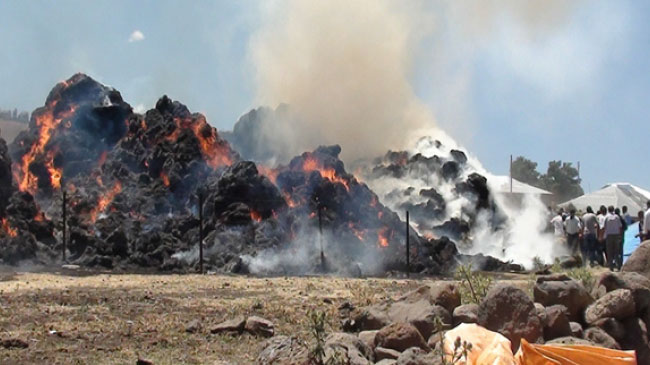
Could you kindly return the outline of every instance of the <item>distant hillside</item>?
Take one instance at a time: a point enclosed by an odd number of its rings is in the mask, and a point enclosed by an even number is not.
[[[26,123],[8,120],[0,119],[0,135],[7,143],[11,143],[20,132],[28,128],[28,124]]]

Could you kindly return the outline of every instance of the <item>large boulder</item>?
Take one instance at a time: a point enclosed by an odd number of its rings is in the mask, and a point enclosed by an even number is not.
[[[585,320],[587,324],[592,324],[601,319],[609,317],[619,319],[624,319],[635,316],[635,305],[634,298],[631,291],[627,289],[618,289],[608,293],[589,306],[585,312]]]
[[[376,347],[382,347],[396,350],[402,352],[411,347],[417,347],[424,350],[429,350],[426,342],[418,330],[413,326],[407,323],[393,323],[379,330],[375,338],[375,343]]]
[[[389,318],[394,322],[408,323],[414,326],[419,331],[423,338],[428,338],[436,329],[435,321],[437,317],[441,321],[443,325],[451,326],[451,316],[447,310],[441,306],[437,305],[433,305],[423,299],[414,303],[400,302],[394,303],[390,308],[388,314]]]
[[[634,251],[623,265],[620,271],[627,272],[635,272],[643,275],[648,278],[650,278],[650,239],[641,243]]]
[[[650,307],[650,279],[636,272],[605,272],[597,279],[592,292],[592,296],[597,299],[614,290],[619,289],[628,289],[632,291],[636,307],[636,311],[638,315],[642,315],[647,312]]]
[[[356,336],[346,333],[332,333],[325,339],[325,355],[326,363],[329,359],[342,358],[347,359],[349,365],[371,365],[374,358],[372,349]]]
[[[492,331],[499,332],[511,341],[512,349],[514,353],[519,347],[521,339],[524,338],[529,342],[533,343],[540,342],[542,338],[543,330],[541,323],[536,311],[534,304],[524,291],[515,287],[503,284],[493,287],[489,291],[479,307],[478,320],[478,324]]]
[[[571,326],[568,317],[568,309],[562,305],[554,305],[545,308],[547,321],[544,327],[544,339],[548,341],[560,337],[572,336]]]
[[[274,334],[274,324],[270,321],[266,319],[259,317],[255,316],[251,316],[246,320],[245,324],[244,329],[252,335],[257,336],[268,337],[272,337]]]
[[[417,289],[407,293],[396,300],[399,302],[413,303],[421,300],[425,300],[432,304],[441,306],[451,313],[457,306],[461,305],[461,298],[459,290],[453,283],[445,282],[441,282],[430,286],[429,285],[420,287]]]
[[[582,315],[585,308],[590,305],[593,301],[592,297],[580,282],[571,279],[565,276],[556,277],[553,279],[562,279],[560,280],[549,280],[549,277],[540,276],[537,280],[533,293],[535,302],[538,302],[545,307],[558,304],[563,305],[568,309],[569,319],[576,322],[582,322]]]

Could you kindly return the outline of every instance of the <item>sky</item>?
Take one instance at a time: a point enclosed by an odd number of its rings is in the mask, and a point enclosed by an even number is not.
[[[544,171],[550,159],[580,163],[584,191],[593,191],[610,182],[628,182],[650,189],[648,106],[650,98],[650,2],[629,0],[611,1],[565,1],[521,2],[512,0],[394,2],[403,7],[417,6],[418,37],[407,58],[410,63],[408,78],[416,96],[431,110],[438,125],[480,160],[491,173],[507,174],[510,155],[522,155],[537,162]],[[283,1],[205,1],[188,3],[177,1],[22,1],[0,0],[0,108],[31,110],[42,104],[53,85],[79,71],[121,91],[123,98],[139,111],[151,108],[163,93],[206,115],[211,124],[220,129],[231,129],[238,117],[259,104],[253,39],[268,22],[270,9]],[[283,13],[275,11],[273,16],[282,20]]]

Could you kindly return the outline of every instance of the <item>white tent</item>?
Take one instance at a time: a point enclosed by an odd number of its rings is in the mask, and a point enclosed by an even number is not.
[[[543,195],[551,195],[553,194],[547,191],[527,184],[519,181],[515,179],[512,179],[512,190],[511,192],[510,180],[511,180],[509,176],[502,176],[495,175],[493,176],[488,176],[488,183],[492,189],[497,193],[507,193],[520,194]]]
[[[650,198],[650,192],[628,183],[611,183],[599,190],[570,200],[558,205],[566,208],[572,204],[576,209],[584,211],[588,205],[596,211],[601,205],[618,207],[627,206],[631,216],[636,216],[637,212],[646,209],[646,203]]]

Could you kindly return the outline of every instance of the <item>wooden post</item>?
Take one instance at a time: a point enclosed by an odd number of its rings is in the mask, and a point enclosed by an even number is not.
[[[322,206],[319,202],[318,207],[318,211],[319,231],[320,251],[321,269],[324,270],[325,268],[325,262],[323,244],[323,237],[322,216]]]
[[[406,211],[406,258],[407,274],[407,278],[410,277],[410,249],[409,228],[409,211]]]
[[[67,194],[65,186],[65,182],[61,178],[62,200],[62,262],[65,264],[66,260],[67,226]]]
[[[199,233],[199,269],[201,274],[205,273],[204,272],[203,263],[203,242],[204,238],[203,225],[203,193],[200,189],[198,193],[199,203],[199,218],[200,222]]]

